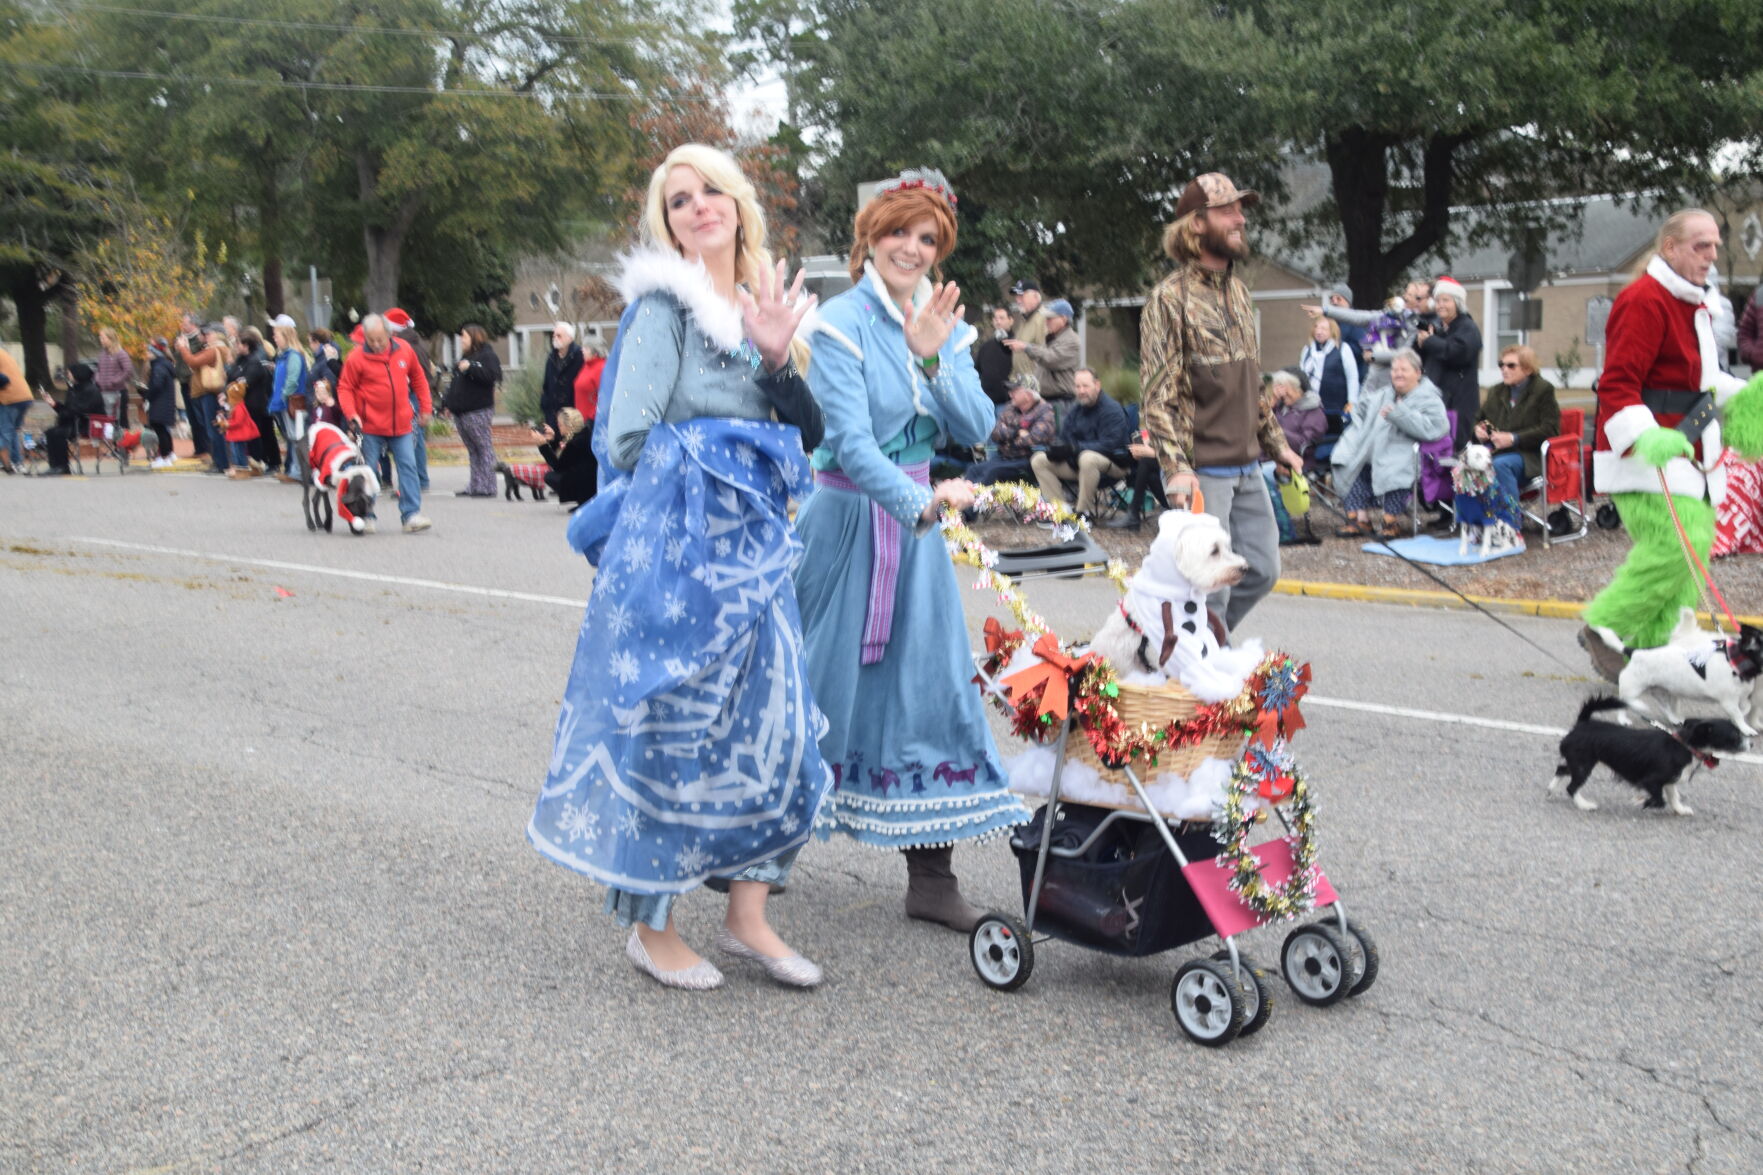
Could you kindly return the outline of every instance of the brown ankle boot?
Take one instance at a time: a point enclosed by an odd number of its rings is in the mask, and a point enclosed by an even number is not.
[[[951,870],[952,846],[903,850],[909,872],[909,886],[905,899],[905,912],[909,918],[936,922],[964,933],[971,931],[983,916],[983,912],[968,904],[959,891],[957,879]]]

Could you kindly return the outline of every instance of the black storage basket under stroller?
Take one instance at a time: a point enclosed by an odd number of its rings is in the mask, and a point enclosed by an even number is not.
[[[1078,858],[1049,855],[1033,929],[1107,953],[1130,957],[1146,956],[1204,939],[1216,933],[1158,830],[1144,821],[1114,819]],[[1116,812],[1110,809],[1062,802],[1052,833],[1053,848],[1070,851],[1086,843]],[[1031,892],[1040,839],[1050,805],[1042,805],[1030,823],[1018,827],[1009,841],[1020,868],[1025,906]],[[1206,828],[1170,830],[1191,861],[1215,859],[1221,847]]]

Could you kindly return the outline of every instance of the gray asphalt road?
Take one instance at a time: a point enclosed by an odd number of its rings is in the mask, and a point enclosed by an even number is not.
[[[588,568],[566,551],[555,506],[453,499],[464,471],[437,469],[430,535],[308,535],[294,488],[174,475],[0,483],[0,595],[8,618],[0,701],[10,718],[0,786],[0,1169],[11,1171],[865,1171],[1122,1170],[1751,1172],[1763,1169],[1756,888],[1760,767],[1731,762],[1687,788],[1692,820],[1635,811],[1615,782],[1593,783],[1599,813],[1543,797],[1554,750],[1548,736],[1326,705],[1335,700],[1561,727],[1587,689],[1569,623],[1512,620],[1566,668],[1475,615],[1272,597],[1249,627],[1314,663],[1316,702],[1296,746],[1321,800],[1322,865],[1382,946],[1382,978],[1366,997],[1317,1011],[1274,982],[1277,1011],[1266,1032],[1215,1053],[1188,1043],[1169,1014],[1169,978],[1191,949],[1131,962],[1048,944],[1027,987],[1003,996],[978,983],[957,935],[904,920],[900,860],[839,841],[809,848],[774,916],[788,939],[830,974],[819,992],[781,991],[737,964],[723,990],[696,997],[665,991],[631,971],[593,885],[538,858],[522,837],[578,627]],[[1037,585],[1034,599],[1068,636],[1100,622],[1112,589],[1093,582]],[[998,843],[957,852],[970,892],[1020,912],[1011,855]],[[682,903],[685,933],[706,943],[719,903],[706,893]],[[1248,951],[1274,964],[1282,930],[1250,934]],[[968,614],[976,631],[989,601],[973,593]]]

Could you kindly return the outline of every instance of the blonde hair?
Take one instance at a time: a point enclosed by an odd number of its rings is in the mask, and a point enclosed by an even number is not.
[[[709,185],[734,199],[739,220],[735,246],[735,279],[751,288],[758,288],[758,277],[774,263],[766,248],[767,230],[755,187],[732,157],[721,150],[693,142],[674,148],[652,173],[645,198],[643,237],[648,243],[683,251],[668,224],[664,190],[669,175],[677,166],[689,166]]]
[[[1325,316],[1321,316],[1315,321],[1326,324],[1330,338],[1335,344],[1340,344],[1342,339],[1339,323],[1333,319]],[[1315,324],[1314,322],[1311,329],[1313,334]]]
[[[585,419],[579,411],[572,407],[562,407],[557,413],[558,432],[560,439],[566,440],[572,437],[584,427]]]
[[[1527,375],[1537,375],[1539,370],[1537,358],[1533,348],[1523,344],[1509,344],[1499,351],[1499,357],[1503,359],[1508,355],[1516,355],[1521,368]]]
[[[1162,236],[1162,249],[1165,255],[1178,264],[1184,264],[1200,258],[1200,239],[1204,230],[1202,220],[1204,209],[1197,209],[1167,225]]]
[[[273,326],[271,332],[274,345],[278,352],[290,350],[298,352],[310,363],[310,355],[307,351],[300,337],[300,333],[296,327]]]

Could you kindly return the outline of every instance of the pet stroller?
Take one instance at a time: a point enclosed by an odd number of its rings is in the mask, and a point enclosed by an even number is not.
[[[1312,860],[1308,788],[1283,750],[1285,737],[1302,725],[1295,706],[1306,686],[1308,669],[1276,654],[1249,680],[1254,706],[1236,705],[1236,719],[1222,721],[1178,685],[1137,688],[1098,673],[1097,663],[1057,653],[1044,635],[1033,650],[1066,676],[1072,704],[1061,721],[1049,722],[1035,696],[1008,697],[1006,671],[1022,641],[993,622],[987,625],[987,653],[976,657],[981,689],[1016,718],[1018,732],[1052,732],[1033,753],[1053,756],[1045,804],[1009,841],[1019,868],[1025,916],[989,911],[969,936],[970,959],[979,979],[998,991],[1015,991],[1031,978],[1037,947],[1056,940],[1123,957],[1142,957],[1217,937],[1220,950],[1182,962],[1171,983],[1171,1009],[1181,1029],[1201,1046],[1218,1047],[1264,1028],[1275,1004],[1265,973],[1237,945],[1242,933],[1329,906],[1328,914],[1287,933],[1280,954],[1280,971],[1296,996],[1308,1005],[1329,1006],[1369,990],[1378,975],[1378,951],[1368,931],[1348,917],[1345,905]],[[1221,765],[1240,754],[1230,782],[1238,799],[1212,822],[1167,815],[1155,801],[1139,771],[1199,773],[1207,759]],[[1097,694],[1118,698],[1118,714],[1128,729],[1178,731],[1182,721],[1199,721],[1211,732],[1187,744],[1184,734],[1171,737],[1161,750],[1111,765],[1100,757],[1085,728],[1097,724]],[[1062,792],[1073,760],[1080,760],[1113,786],[1113,801],[1073,803]],[[1272,813],[1286,834],[1249,847],[1249,829]],[[1260,799],[1242,803],[1251,788]]]

